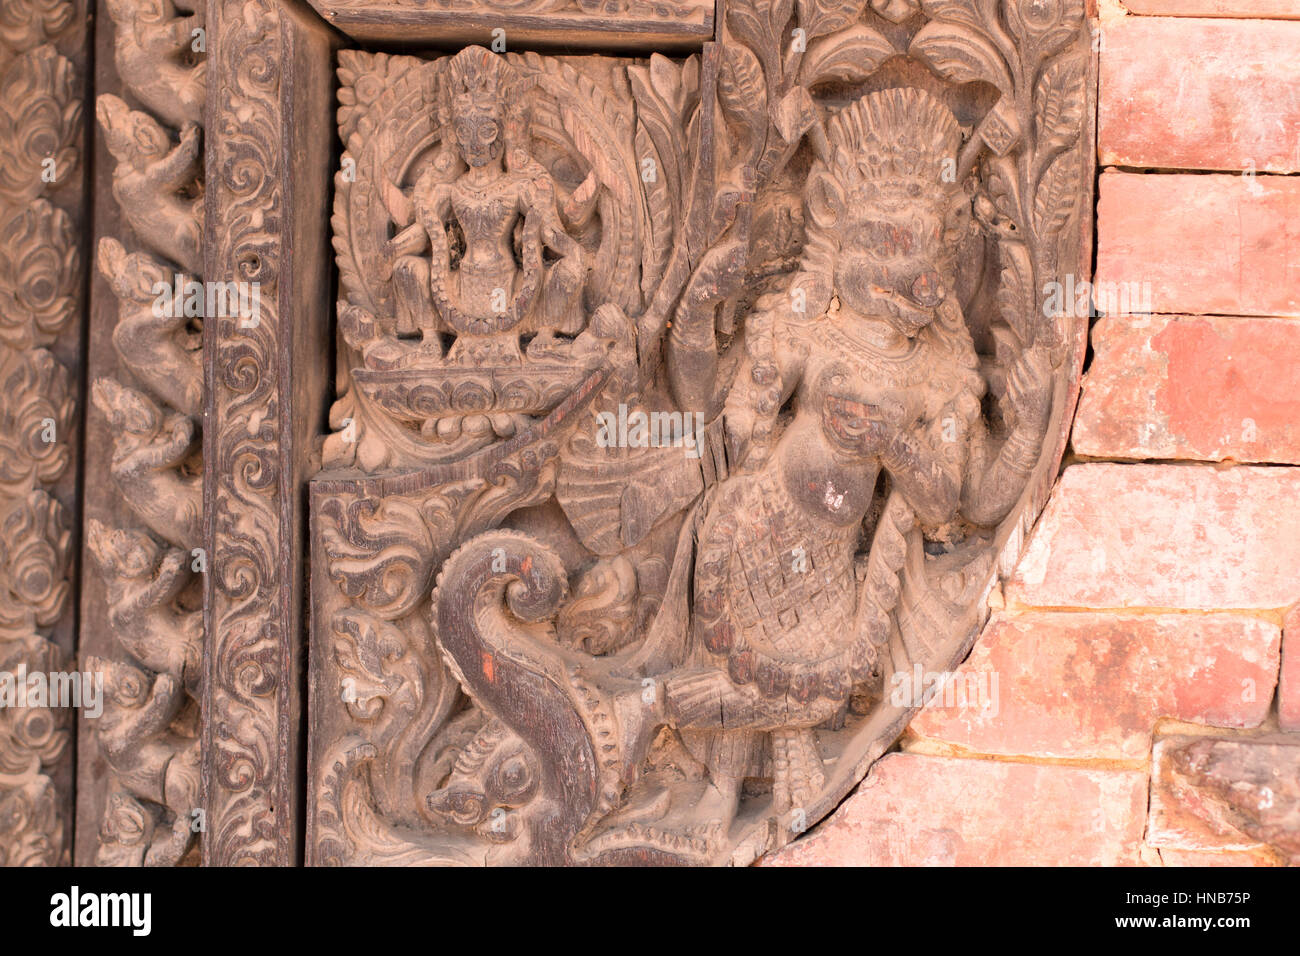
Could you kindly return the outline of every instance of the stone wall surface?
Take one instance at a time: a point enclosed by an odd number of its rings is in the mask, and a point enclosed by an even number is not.
[[[1283,865],[1300,861],[1300,470],[1300,180],[1300,5],[1290,0],[1102,0],[1099,43],[1097,248],[1093,292],[1092,350],[1062,475],[1011,579],[989,598],[994,612],[971,656],[935,695],[905,735],[831,818],[767,862],[771,865]]]

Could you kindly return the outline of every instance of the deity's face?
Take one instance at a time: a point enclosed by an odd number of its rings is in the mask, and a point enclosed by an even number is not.
[[[461,154],[471,167],[482,167],[497,160],[503,154],[504,140],[500,110],[478,103],[474,103],[466,98],[457,100],[454,125],[456,138]]]
[[[863,197],[862,201],[848,203],[835,270],[835,288],[843,304],[863,316],[883,317],[898,331],[911,338],[933,321],[941,304],[952,293],[955,280],[955,250],[966,230],[969,217],[969,204],[961,200],[949,205],[916,202],[913,196],[899,202]]]

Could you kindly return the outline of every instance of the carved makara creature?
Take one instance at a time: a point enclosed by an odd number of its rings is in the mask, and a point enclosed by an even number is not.
[[[105,757],[115,772],[115,781],[128,795],[109,805],[101,831],[100,864],[134,865],[138,850],[143,849],[143,866],[175,866],[186,853],[194,837],[192,811],[198,804],[199,774],[199,739],[181,736],[169,730],[188,699],[180,682],[164,672],[151,679],[147,673],[126,662],[90,657],[86,659],[87,669],[105,674],[105,709],[98,723],[98,738]],[[166,810],[167,819],[159,821],[150,805]]]
[[[98,255],[99,270],[109,281],[119,301],[119,319],[113,334],[113,342],[120,359],[140,382],[178,411],[195,418],[201,416],[203,387],[199,335],[190,329],[184,309],[159,308],[159,288],[171,288],[171,273],[163,264],[145,253],[128,254],[119,242],[109,237],[100,240]]]
[[[196,448],[195,424],[188,416],[175,412],[165,412],[142,392],[123,386],[111,379],[101,377],[92,388],[93,401],[115,430],[111,473],[127,502],[147,526],[165,540],[182,549],[196,547],[201,538],[201,479],[199,475],[183,473],[181,466]]]
[[[115,25],[115,61],[119,75],[150,110],[176,128],[201,122],[204,102],[206,69],[202,3],[188,4],[195,12],[181,15],[172,0],[108,0],[107,7]]]
[[[203,202],[197,184],[202,158],[201,148],[202,130],[195,122],[187,122],[181,127],[179,141],[174,147],[166,130],[147,112],[130,110],[123,100],[106,93],[98,98],[97,113],[109,150],[118,162],[113,175],[113,192],[126,219],[142,243],[155,252],[176,263],[191,276],[202,273],[201,239]]]
[[[197,611],[179,611],[174,604],[191,579],[190,553],[176,549],[161,550],[150,535],[135,530],[109,529],[92,518],[88,523],[88,548],[108,586],[109,620],[119,644],[139,662],[154,671],[171,675],[197,698],[201,674],[201,614]]]

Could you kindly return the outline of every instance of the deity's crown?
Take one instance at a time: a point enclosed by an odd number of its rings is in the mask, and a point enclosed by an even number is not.
[[[961,131],[951,111],[928,93],[911,87],[872,92],[844,108],[829,122],[828,137],[831,155],[830,170],[843,189],[850,208],[863,201],[885,198],[939,199],[957,187],[955,173],[958,150],[961,144]]]
[[[502,75],[503,65],[500,57],[482,47],[472,46],[464,49],[453,57],[450,64],[453,100],[457,108],[471,108],[477,111],[501,110],[505,83]]]

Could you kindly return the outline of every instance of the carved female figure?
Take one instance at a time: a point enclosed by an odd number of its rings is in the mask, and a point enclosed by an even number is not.
[[[455,140],[455,153],[446,152],[417,179],[410,199],[394,186],[384,193],[395,222],[405,227],[391,242],[400,334],[421,330],[425,351],[442,354],[436,333],[445,330],[458,335],[449,358],[472,364],[519,361],[519,334],[536,330],[575,332],[582,326],[578,300],[585,278],[584,257],[579,243],[566,233],[557,205],[555,186],[548,172],[506,134],[518,125],[523,90],[510,83],[502,59],[480,47],[468,47],[452,59],[449,117]],[[454,253],[447,231],[458,228],[461,248]],[[543,255],[548,248],[559,260],[544,266]],[[421,254],[431,248],[431,259]]]
[[[741,467],[704,495],[694,518],[694,598],[690,615],[662,614],[639,657],[641,672],[660,675],[653,713],[624,717],[676,727],[689,750],[709,768],[710,789],[700,817],[730,823],[745,777],[758,776],[768,737],[777,812],[808,805],[824,782],[815,728],[843,713],[853,692],[873,695],[892,630],[907,536],[919,524],[932,542],[959,540],[970,526],[992,526],[1010,510],[1036,460],[1048,412],[1046,357],[1032,348],[1009,374],[1005,415],[1014,427],[993,460],[980,408],[986,385],[955,293],[957,244],[971,227],[970,199],[958,183],[944,180],[962,142],[950,111],[921,90],[895,89],[867,95],[833,118],[807,185],[808,240],[789,290],[761,299],[747,329],[746,353],[725,409],[729,443]],[[857,556],[878,494],[885,497],[867,556]]]

